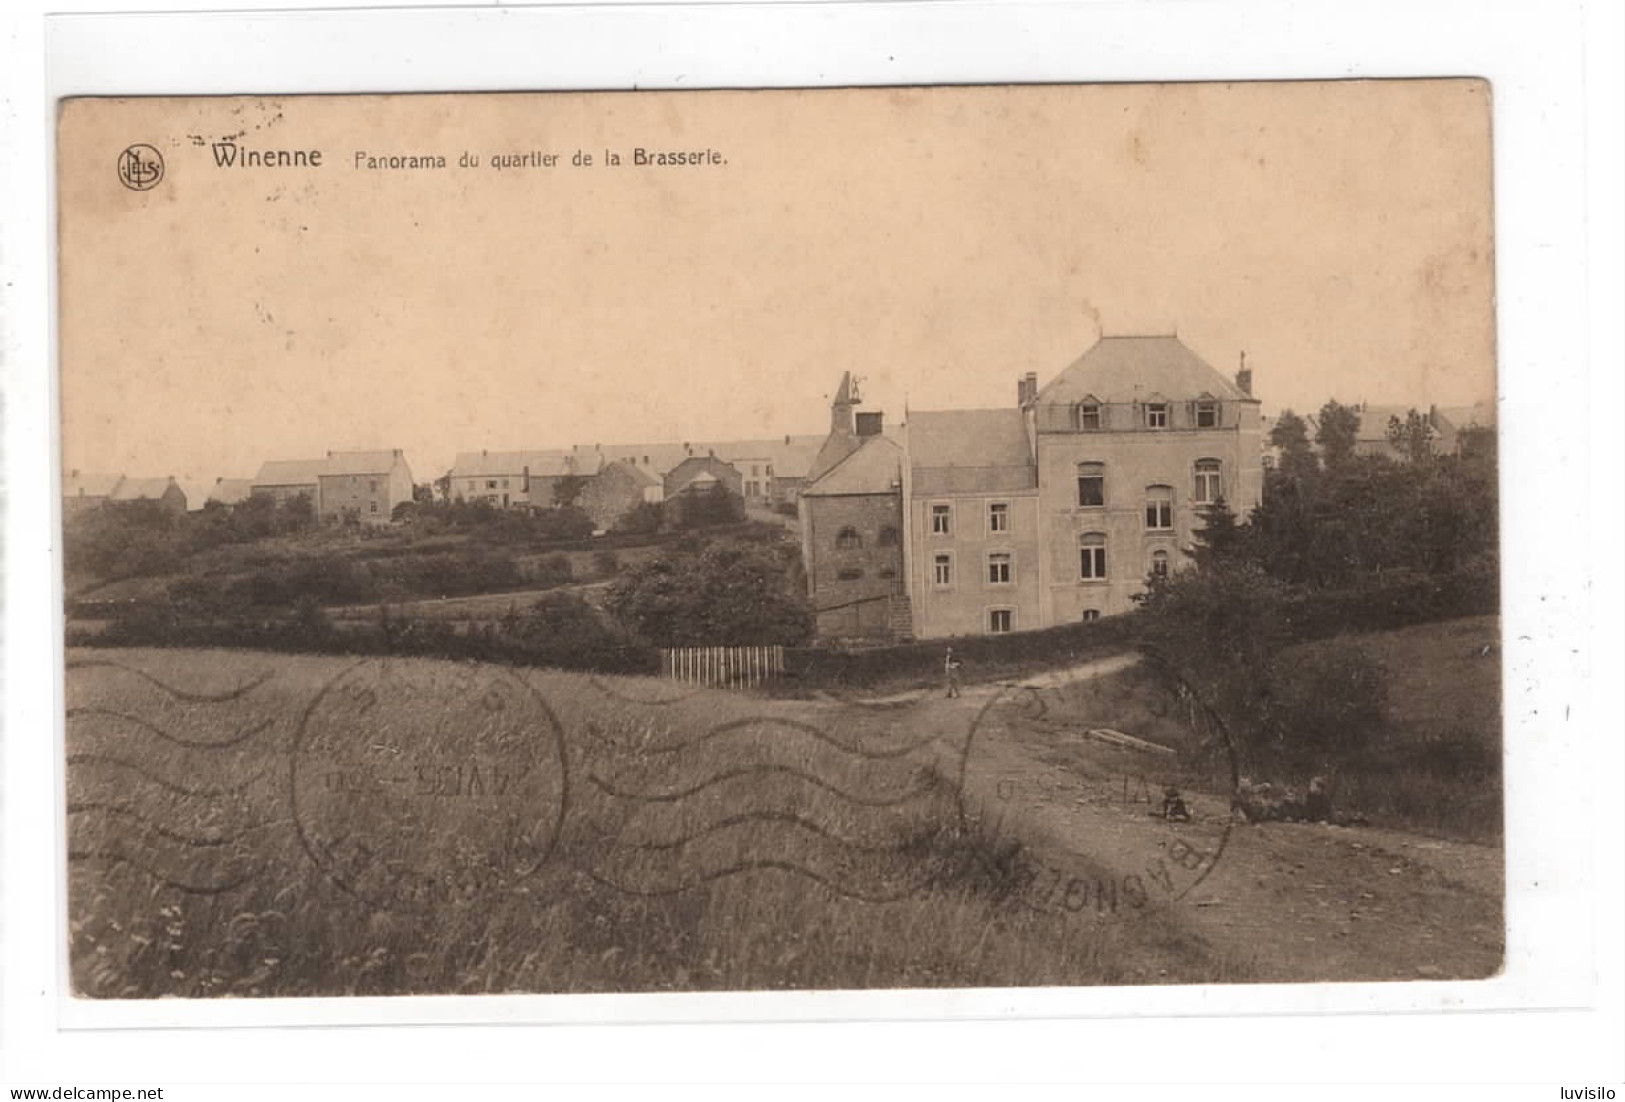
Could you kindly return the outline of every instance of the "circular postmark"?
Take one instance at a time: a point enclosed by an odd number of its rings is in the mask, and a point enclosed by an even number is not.
[[[125,148],[118,156],[117,173],[120,183],[129,190],[140,191],[152,190],[163,179],[165,171],[164,159],[158,148],[146,143],[135,143]]]
[[[1231,838],[1236,778],[1234,747],[1220,717],[1191,695],[1188,686],[1174,678],[1195,742],[1208,744],[1211,765],[1192,769],[1174,750],[1144,738],[1073,722],[1059,700],[1053,709],[1040,691],[1024,686],[1004,686],[980,707],[963,750],[958,787],[961,832],[971,836],[991,822],[1023,838],[1021,857],[1007,872],[1009,897],[1018,905],[1038,912],[1102,918],[1134,914],[1155,903],[1177,903],[1192,897],[1216,869]],[[1010,753],[1012,743],[1041,741],[1040,754]],[[1229,781],[1211,792],[1208,777],[1222,769]]]
[[[560,836],[570,787],[562,729],[550,706],[528,685],[501,667],[368,659],[352,666],[321,688],[303,716],[295,737],[289,779],[296,828],[307,855],[335,885],[372,905],[391,910],[425,910],[454,902],[487,899],[519,888],[547,862]]]

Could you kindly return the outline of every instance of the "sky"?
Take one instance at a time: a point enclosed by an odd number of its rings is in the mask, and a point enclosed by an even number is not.
[[[898,421],[910,409],[1010,406],[1020,374],[1047,382],[1104,334],[1173,333],[1228,376],[1244,351],[1266,411],[1316,409],[1326,400],[1455,405],[1494,400],[1495,378],[1489,87],[1477,81],[1342,82],[523,95],[82,100],[67,103],[59,121],[59,349],[64,468],[205,479],[252,476],[264,459],[318,457],[328,450],[403,447],[419,482],[442,474],[458,451],[821,433],[842,371],[864,377],[865,406]],[[214,147],[230,135],[239,148],[322,151],[321,167],[218,167]],[[161,151],[165,176],[147,191],[119,183],[120,151],[138,141]],[[723,163],[668,167],[632,164],[635,149],[715,152]],[[366,157],[444,155],[446,169],[369,168]],[[557,153],[553,167],[493,168],[492,155]]]

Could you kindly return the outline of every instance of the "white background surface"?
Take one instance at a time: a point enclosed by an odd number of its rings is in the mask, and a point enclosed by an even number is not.
[[[828,1082],[1469,1082],[1546,1084],[1519,1097],[1556,1097],[1556,1084],[1625,1086],[1625,969],[1622,662],[1622,345],[1621,116],[1625,37],[1618,3],[1187,3],[649,5],[71,17],[45,21],[38,3],[4,17],[0,321],[6,392],[5,723],[0,795],[0,1085],[171,1085],[171,1098],[235,1096],[224,1089],[179,1090],[189,1083]],[[1298,78],[1483,75],[1494,82],[1506,629],[1509,944],[1507,976],[1491,983],[665,999],[389,1000],[65,1008],[61,996],[59,665],[55,549],[48,146],[54,96],[70,94],[681,87],[1009,81]],[[505,1025],[204,1029],[205,1024],[453,1021],[847,1019],[823,1024]],[[193,1023],[188,1030],[62,1028],[96,1021]],[[401,1088],[390,1097],[459,1096]]]

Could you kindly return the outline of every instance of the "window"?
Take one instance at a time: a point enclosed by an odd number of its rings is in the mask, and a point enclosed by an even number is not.
[[[883,526],[878,533],[878,545],[882,547],[892,547],[897,545],[899,541],[899,537],[898,530],[892,526]]]
[[[1081,560],[1080,577],[1084,580],[1106,580],[1106,537],[1100,533],[1089,533],[1080,537]]]
[[[510,480],[504,477],[501,481],[501,489],[509,489],[510,485]]]
[[[1216,459],[1201,459],[1196,462],[1194,468],[1194,487],[1193,500],[1200,504],[1210,504],[1216,502],[1223,496],[1221,480],[1221,462]]]
[[[1218,403],[1210,400],[1200,400],[1196,403],[1195,414],[1195,422],[1197,428],[1218,428],[1219,420]]]
[[[1085,609],[1082,613],[1082,622],[1093,622],[1099,620],[1101,614],[1099,609]]]
[[[994,633],[1007,633],[1013,630],[1013,610],[1005,608],[989,610],[989,632]]]
[[[1009,504],[1005,502],[995,502],[988,505],[988,530],[990,534],[997,533],[1004,533],[1009,531]]]
[[[1167,551],[1160,549],[1153,551],[1151,558],[1151,575],[1162,578],[1167,577],[1169,572],[1169,555]]]
[[[896,576],[896,570],[891,567],[884,567],[878,571],[878,576],[883,579],[894,579]]]
[[[836,548],[840,550],[854,550],[862,548],[862,539],[855,528],[849,526],[841,528],[836,539]]]
[[[931,530],[933,535],[950,535],[952,530],[952,506],[947,504],[932,504],[931,509]]]
[[[853,568],[843,568],[837,572],[837,579],[843,581],[852,581],[862,579],[863,573],[861,569]]]
[[[1007,585],[1012,583],[1013,559],[1012,553],[1007,552],[993,552],[988,554],[987,560],[988,572],[988,582],[992,585]]]
[[[379,510],[379,504],[376,500],[369,502],[369,513],[376,514]]]
[[[1101,407],[1098,403],[1086,401],[1081,403],[1076,407],[1077,427],[1084,431],[1096,431],[1102,427],[1102,418]]]
[[[1146,530],[1164,531],[1173,530],[1173,492],[1172,487],[1155,485],[1147,488],[1146,509]]]
[[[498,485],[497,480],[491,479],[486,481],[486,490],[495,490]]]
[[[1146,426],[1155,429],[1164,429],[1168,427],[1168,405],[1165,401],[1146,404]]]
[[[1078,506],[1083,507],[1104,507],[1104,464],[1096,462],[1078,464],[1077,486],[1078,490]]]
[[[1271,455],[1264,455],[1262,458],[1262,468],[1269,471],[1275,467],[1275,458]]]
[[[933,563],[933,584],[938,587],[946,587],[952,585],[952,556],[947,553],[939,553],[934,556]]]
[[[476,480],[469,479],[467,485],[467,492],[473,492],[476,488]]]
[[[378,491],[378,479],[372,479],[369,486],[370,492],[375,493]]]

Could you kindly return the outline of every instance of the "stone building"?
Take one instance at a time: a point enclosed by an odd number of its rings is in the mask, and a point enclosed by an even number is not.
[[[1243,515],[1261,502],[1263,477],[1260,409],[1246,369],[1229,381],[1173,336],[1105,337],[1040,391],[1034,372],[1018,379],[1015,407],[987,410],[909,411],[895,452],[884,448],[879,414],[856,414],[849,379],[844,377],[832,407],[832,426],[803,497],[803,554],[822,634],[933,638],[1027,630],[1126,612],[1151,574],[1182,568],[1206,507],[1222,498]],[[841,530],[876,531],[893,515],[902,522],[902,542],[881,562],[858,561],[855,553],[869,545],[840,541]],[[880,617],[880,569],[895,570],[900,581]],[[873,605],[866,613],[837,618],[835,612]]]
[[[809,597],[816,615],[818,636],[828,639],[885,639],[912,632],[904,575],[902,494],[904,455],[898,444],[884,435],[880,414],[855,415],[850,378],[845,376],[832,405],[832,429],[797,503]]]
[[[318,516],[325,520],[355,519],[364,524],[389,524],[395,505],[413,500],[413,478],[401,449],[375,451],[330,452],[318,472],[319,487],[316,501]]]

